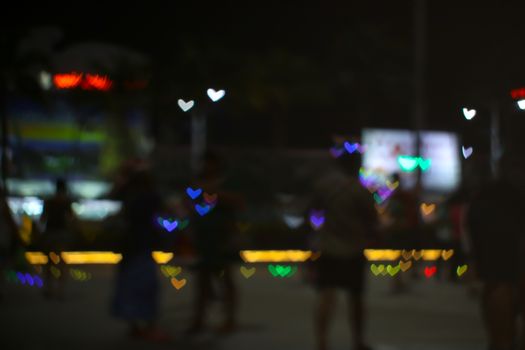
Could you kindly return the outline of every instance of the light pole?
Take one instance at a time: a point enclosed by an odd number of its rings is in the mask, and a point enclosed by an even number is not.
[[[413,0],[413,6],[414,26],[413,30],[414,36],[414,64],[413,87],[414,91],[413,102],[413,122],[416,133],[416,156],[421,156],[421,138],[420,131],[424,128],[426,99],[425,73],[426,57],[426,0]],[[421,193],[421,172],[418,168],[416,177],[416,194],[419,200]]]

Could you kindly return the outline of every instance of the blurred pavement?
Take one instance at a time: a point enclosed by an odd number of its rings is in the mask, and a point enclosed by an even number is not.
[[[236,268],[241,297],[240,318],[240,330],[231,336],[218,336],[211,331],[195,337],[185,337],[182,332],[188,325],[191,310],[192,290],[192,274],[186,267],[177,278],[188,278],[188,283],[179,291],[173,288],[169,280],[159,273],[163,288],[160,326],[173,336],[173,341],[167,344],[153,344],[128,338],[125,324],[111,317],[108,310],[112,291],[115,266],[83,266],[73,267],[92,273],[92,279],[84,282],[69,281],[67,295],[64,301],[46,301],[36,287],[9,284],[4,300],[0,304],[0,349],[94,349],[98,350],[115,349],[224,349],[277,350],[314,349],[312,319],[314,290],[302,281],[301,269],[290,279],[278,279],[271,276],[264,265],[255,265],[258,271],[251,278],[245,279]],[[390,277],[376,277],[369,273],[368,302],[370,312],[369,319],[368,337],[375,350],[484,350],[484,336],[477,300],[468,297],[464,286],[424,278],[411,283],[412,289],[410,293],[402,296],[389,296],[388,291]],[[331,350],[350,349],[350,337],[346,314],[346,302],[340,294],[337,317],[333,325]],[[220,310],[217,304],[210,316],[210,327],[217,325],[220,320]]]

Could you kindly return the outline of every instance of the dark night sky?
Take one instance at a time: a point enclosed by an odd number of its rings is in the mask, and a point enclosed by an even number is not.
[[[287,96],[284,110],[290,121],[287,132],[293,143],[301,144],[319,134],[363,126],[408,127],[411,122],[413,26],[412,28],[412,1],[357,2],[337,1],[315,5],[261,5],[256,8],[253,2],[242,5],[200,2],[192,5],[177,3],[159,5],[146,2],[114,8],[95,7],[91,2],[83,1],[67,7],[26,12],[21,8],[12,10],[10,18],[18,19],[9,32],[23,33],[26,26],[50,24],[60,26],[65,34],[64,46],[81,41],[105,41],[133,48],[150,55],[172,90],[182,94],[183,85],[223,86],[233,94],[225,109],[234,108],[237,114],[259,115],[262,119],[275,110],[274,103],[266,101],[266,109],[252,110],[249,104],[235,99],[235,93],[245,90],[245,81],[263,81],[264,85],[294,92],[294,97]],[[427,128],[461,130],[465,127],[459,110],[464,104],[483,107],[491,96],[509,100],[509,89],[525,85],[525,2],[448,1],[428,1],[427,84]],[[292,63],[279,65],[280,55],[285,55]],[[251,67],[259,67],[260,72],[252,74]],[[303,122],[297,131],[299,121]]]

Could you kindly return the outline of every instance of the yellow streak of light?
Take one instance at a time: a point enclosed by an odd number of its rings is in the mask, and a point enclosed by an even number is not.
[[[152,252],[152,256],[156,263],[159,264],[165,264],[169,262],[173,257],[173,253],[169,252],[156,251]]]
[[[423,253],[423,257],[422,255],[423,260],[428,261],[433,261],[438,260],[441,256],[442,250],[424,250]]]
[[[122,255],[117,253],[111,252],[62,252],[61,255],[63,259],[66,264],[117,264],[122,259]]]
[[[262,251],[246,250],[240,252],[240,255],[243,260],[248,263],[263,262],[303,262],[307,260],[311,257],[312,253],[311,251],[292,250],[278,251],[279,250]]]
[[[364,249],[363,253],[368,261],[391,261],[399,259],[401,252],[400,250],[377,249]]]
[[[265,262],[304,262],[313,257],[312,251],[292,250],[270,250],[266,251],[256,250],[244,250],[239,253],[244,262],[248,263]],[[90,252],[62,252],[60,255],[66,264],[118,264],[122,258],[122,254],[111,252],[101,252],[94,251]],[[401,255],[401,250],[377,249],[365,249],[363,252],[368,261],[391,261],[398,260]],[[30,264],[36,265],[47,264],[49,260],[48,256],[41,252],[26,252],[25,257]],[[157,264],[165,264],[171,260],[174,255],[170,252],[154,251],[151,256]],[[441,256],[443,250],[423,250],[423,260],[428,261],[433,261],[438,260]]]
[[[48,257],[44,254],[40,252],[26,252],[25,255],[26,260],[31,264],[34,265],[47,264],[48,262]]]

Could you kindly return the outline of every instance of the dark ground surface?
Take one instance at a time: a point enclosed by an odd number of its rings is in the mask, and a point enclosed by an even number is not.
[[[182,334],[190,319],[194,277],[186,267],[177,278],[188,278],[186,286],[177,291],[159,271],[162,284],[162,306],[160,324],[173,338],[171,342],[160,345],[134,340],[126,336],[126,327],[124,323],[111,317],[109,313],[109,304],[113,286],[114,266],[84,266],[72,267],[92,273],[92,279],[84,282],[69,281],[65,301],[45,300],[38,288],[7,283],[6,295],[0,305],[0,349],[95,349],[99,350],[120,349],[251,349],[255,350],[314,349],[312,318],[315,292],[311,287],[302,281],[302,267],[292,278],[278,279],[271,276],[265,265],[255,265],[258,271],[248,280],[240,274],[238,265],[235,270],[241,298],[239,331],[229,336],[219,336],[210,331],[198,336],[188,337]],[[367,334],[371,344],[379,350],[483,350],[485,339],[477,299],[468,296],[465,285],[424,278],[410,282],[411,291],[407,294],[396,296],[388,295],[390,277],[377,277],[369,273],[367,301],[370,313]],[[332,350],[350,349],[350,338],[346,313],[346,302],[340,294],[337,313],[331,334]],[[214,304],[209,320],[210,329],[220,321],[220,307]]]

